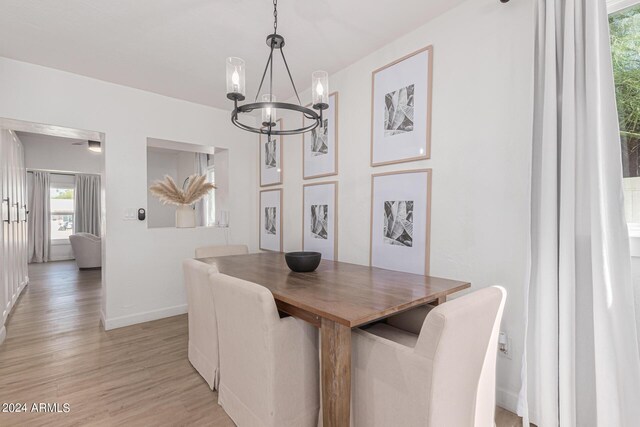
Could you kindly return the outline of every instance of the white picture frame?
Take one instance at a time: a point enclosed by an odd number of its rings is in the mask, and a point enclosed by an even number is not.
[[[431,203],[431,191],[432,169],[420,169],[374,174],[371,179],[371,219],[370,242],[370,266],[409,273],[429,275]]]
[[[267,251],[282,252],[282,246],[283,242],[282,235],[283,217],[282,219],[283,189],[274,189],[272,190],[264,190],[260,191],[259,215],[259,249]]]
[[[338,181],[304,184],[303,189],[303,228],[302,232],[303,240],[303,251],[309,251],[320,252],[325,260],[337,261],[338,251]]]
[[[270,144],[267,135],[259,134],[260,149],[259,168],[260,186],[265,187],[279,185],[283,184],[283,178],[282,174],[283,168],[283,156],[282,143],[283,137],[280,135],[272,135]],[[281,118],[276,121],[276,126],[279,130],[283,130],[283,123]]]
[[[371,125],[371,167],[428,159],[431,154],[431,131],[433,47],[427,46],[380,68],[372,72]]]
[[[329,97],[329,108],[323,111],[323,129],[317,128],[311,132],[307,132],[303,134],[303,180],[311,179],[330,176],[338,174],[338,105],[339,99],[338,92],[332,92]],[[309,121],[303,117],[303,127],[309,125]],[[311,107],[310,103],[307,107]]]

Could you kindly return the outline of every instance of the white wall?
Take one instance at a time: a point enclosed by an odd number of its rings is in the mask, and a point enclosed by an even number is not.
[[[101,154],[88,150],[87,145],[79,146],[72,145],[70,139],[50,136],[27,133],[20,133],[20,138],[25,148],[25,164],[28,169],[39,169],[99,174],[101,170],[102,158]]]
[[[512,360],[500,357],[498,363],[498,402],[514,412],[519,388],[523,333],[522,309],[526,261],[529,202],[528,193],[532,109],[533,7],[530,1],[513,1],[504,5],[495,0],[471,0],[335,74],[330,76],[330,90],[339,92],[339,175],[317,180],[302,181],[302,140],[297,137],[284,137],[284,213],[284,250],[301,250],[301,225],[302,184],[310,182],[339,180],[339,260],[368,265],[370,225],[370,177],[372,173],[429,167],[433,169],[431,264],[431,275],[469,281],[473,290],[492,285],[503,285],[509,293],[502,327],[512,338]],[[429,44],[434,45],[432,158],[428,160],[374,168],[369,166],[371,94],[371,71]],[[297,123],[298,118],[285,117],[285,123]]]
[[[228,112],[31,64],[0,58],[0,117],[104,132],[106,140],[103,148],[104,160],[105,241],[103,278],[107,285],[102,310],[108,328],[115,327],[185,312],[186,300],[182,279],[181,261],[193,256],[194,248],[201,245],[224,243],[224,230],[213,228],[185,230],[181,229],[147,229],[145,222],[124,220],[125,209],[146,207],[147,199],[146,161],[147,137],[229,148],[229,192],[235,196],[230,198],[230,212],[232,223],[229,233],[231,243],[247,243],[252,251],[257,247],[256,201],[257,144],[254,137],[233,127]]]
[[[215,182],[216,189],[215,190],[215,197],[216,221],[222,221],[220,212],[229,210],[230,197],[229,190],[229,167],[228,158],[229,154],[227,150],[220,150],[215,153],[213,160],[214,164]]]
[[[195,153],[185,152],[178,152],[177,175],[177,182],[179,186],[182,186],[186,179],[195,173]]]
[[[157,151],[150,148],[147,154],[147,184],[148,186],[155,181],[163,179],[165,175],[169,175],[176,179],[178,172],[177,168],[178,162],[178,153],[167,151]],[[148,190],[147,199],[147,226],[152,228],[155,227],[168,227],[175,226],[175,207],[164,204],[156,197],[152,195]]]

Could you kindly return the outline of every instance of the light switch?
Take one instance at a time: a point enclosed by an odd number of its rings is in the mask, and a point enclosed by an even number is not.
[[[124,220],[136,220],[137,218],[137,209],[133,208],[126,208],[124,211]]]

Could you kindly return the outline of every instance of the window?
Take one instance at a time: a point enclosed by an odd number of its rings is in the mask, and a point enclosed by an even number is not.
[[[50,221],[51,237],[51,241],[68,240],[69,236],[73,234],[75,205],[74,204],[74,188],[67,185],[55,184],[52,183],[50,190],[50,207],[51,217]]]
[[[215,194],[215,190],[208,193],[204,200],[206,216],[207,216],[205,224],[208,226],[212,226],[216,225],[216,217]],[[207,181],[215,185],[215,173],[214,166],[209,166],[206,171]]]
[[[626,218],[628,223],[638,224],[640,230],[640,3],[636,5],[610,14],[609,18],[615,85],[620,128],[620,138],[622,153],[625,211]]]

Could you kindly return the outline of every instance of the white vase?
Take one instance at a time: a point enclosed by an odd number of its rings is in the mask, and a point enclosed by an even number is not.
[[[176,212],[176,228],[194,228],[196,225],[196,213],[192,206],[188,205],[182,205],[177,207]]]

